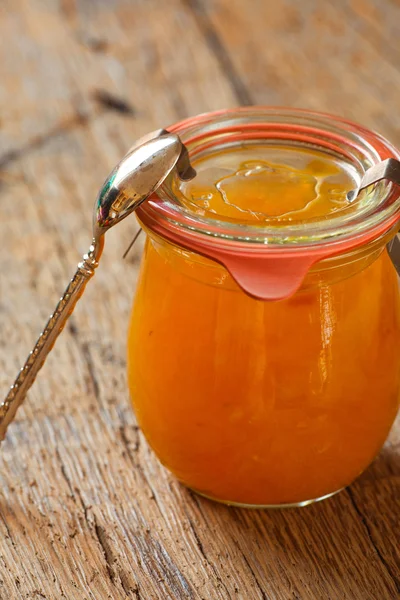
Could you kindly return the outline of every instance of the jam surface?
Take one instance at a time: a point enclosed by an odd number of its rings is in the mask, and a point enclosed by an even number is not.
[[[213,154],[195,163],[197,175],[192,181],[180,184],[183,205],[196,214],[211,218],[265,225],[272,223],[286,225],[292,222],[302,222],[352,209],[352,204],[347,200],[346,193],[357,186],[357,176],[353,167],[344,162],[317,151],[299,147],[294,152],[292,147],[257,146],[257,158],[254,158],[254,148],[249,146]]]

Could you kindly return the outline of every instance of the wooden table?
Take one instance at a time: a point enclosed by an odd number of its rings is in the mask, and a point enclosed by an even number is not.
[[[333,112],[361,121],[400,144],[399,2],[378,0],[301,0],[3,0],[0,6],[0,99],[1,379],[4,394],[90,240],[91,212],[95,195],[106,174],[139,135],[190,115],[219,108],[251,103],[293,105]],[[270,512],[230,509],[196,497],[179,485],[157,462],[139,431],[128,398],[125,370],[125,336],[140,255],[140,244],[125,262],[120,258],[137,226],[132,218],[109,234],[102,264],[9,432],[0,454],[0,600],[210,599],[319,600],[393,600],[400,597],[400,422],[376,462],[351,488],[326,502],[305,509]]]

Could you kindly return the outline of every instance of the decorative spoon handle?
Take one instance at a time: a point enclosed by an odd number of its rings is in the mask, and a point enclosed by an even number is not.
[[[196,174],[190,163],[187,149],[176,134],[172,134],[165,130],[158,130],[139,141],[111,172],[101,188],[95,203],[93,214],[93,241],[88,253],[79,265],[75,274],[64,293],[25,363],[0,407],[0,442],[4,439],[8,427],[34,381],[38,373],[84,290],[88,281],[94,274],[104,246],[104,234],[112,227],[135,211],[166,179],[175,168],[182,181],[193,178]]]
[[[76,272],[59,301],[54,312],[50,317],[34,348],[30,353],[4,400],[0,406],[0,442],[4,439],[8,426],[13,419],[19,406],[20,406],[33,383],[39,371],[43,365],[57,338],[63,329],[77,302],[83,293],[87,283],[94,274],[103,248],[104,237],[98,242],[94,242],[89,251],[78,265]]]

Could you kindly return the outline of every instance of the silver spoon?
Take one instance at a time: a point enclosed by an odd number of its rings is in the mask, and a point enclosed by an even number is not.
[[[189,162],[187,150],[178,136],[163,130],[158,130],[140,139],[109,175],[100,191],[94,207],[93,220],[93,239],[88,253],[84,255],[72,279],[43,330],[0,407],[0,441],[4,439],[8,426],[13,419],[57,338],[63,329],[77,302],[83,293],[87,283],[94,274],[103,250],[105,232],[129,215],[159,187],[175,167],[181,179],[186,180],[193,178],[195,173]]]
[[[393,184],[400,186],[400,163],[397,159],[389,158],[378,163],[367,169],[363,176],[357,189],[352,190],[347,193],[347,199],[351,202],[355,201],[361,191],[383,180],[389,181]],[[397,233],[387,245],[387,250],[398,275],[400,276],[400,243],[399,236]]]
[[[372,185],[377,183],[382,180],[387,180],[395,184],[400,185],[400,162],[394,158],[389,158],[378,163],[367,169],[363,176],[357,189],[352,190],[347,193],[347,199],[351,202],[353,202],[361,191]]]

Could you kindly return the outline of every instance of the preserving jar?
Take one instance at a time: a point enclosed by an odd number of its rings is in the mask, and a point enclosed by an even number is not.
[[[351,201],[347,195],[369,167],[388,157],[399,158],[399,152],[379,135],[339,118],[307,111],[252,107],[201,115],[168,129],[180,135],[198,175],[190,182],[182,182],[174,173],[136,213],[147,237],[131,319],[128,342],[128,377],[132,401],[140,427],[160,461],[185,485],[201,494],[224,503],[256,507],[304,505],[328,497],[351,483],[370,463],[382,447],[395,418],[399,400],[400,352],[399,290],[396,272],[385,247],[398,229],[400,199],[395,187],[386,181],[370,187]]]

